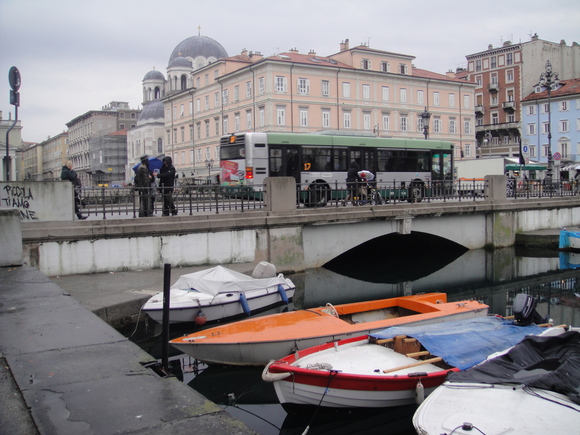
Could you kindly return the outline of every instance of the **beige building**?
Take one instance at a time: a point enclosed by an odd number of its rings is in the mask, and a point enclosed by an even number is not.
[[[42,148],[42,162],[43,160],[42,173],[42,180],[59,180],[63,166],[66,160],[68,132],[63,132],[48,139],[40,144]]]
[[[127,142],[123,143],[119,151],[118,136],[115,136],[113,147],[115,151],[111,154],[106,153],[109,147],[103,144],[102,138],[112,133],[136,127],[139,110],[130,108],[127,102],[113,101],[99,111],[95,109],[77,117],[66,124],[68,128],[68,154],[67,159],[71,160],[74,168],[84,186],[94,186],[106,180],[121,180],[125,179],[126,155]],[[106,173],[102,171],[102,167],[107,167]]]
[[[170,59],[166,83],[161,77],[157,83],[144,83],[144,98],[158,95],[164,104],[164,125],[163,152],[172,157],[180,176],[205,175],[219,167],[219,138],[224,134],[247,131],[310,133],[322,130],[371,133],[383,137],[424,138],[423,112],[430,113],[429,138],[450,141],[456,145],[456,154],[475,156],[474,93],[475,84],[456,78],[454,74],[439,74],[413,67],[413,56],[369,48],[364,45],[350,48],[348,40],[340,44],[340,50],[331,56],[320,56],[312,51],[304,55],[295,50],[267,57],[244,50],[238,56],[219,55],[221,45],[210,38],[196,35],[182,42],[174,51]],[[200,55],[187,50],[193,46],[202,51]],[[135,144],[135,149],[148,150]],[[206,53],[214,49],[213,57]]]
[[[43,158],[42,147],[40,144],[31,142],[24,142],[21,150],[22,154],[22,171],[24,180],[39,181],[43,181]]]

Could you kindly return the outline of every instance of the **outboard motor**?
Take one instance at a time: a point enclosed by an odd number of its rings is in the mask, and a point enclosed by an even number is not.
[[[531,296],[526,294],[517,294],[513,303],[513,311],[515,322],[519,325],[525,326],[532,323],[539,324],[545,323],[545,319],[536,311],[537,300]]]

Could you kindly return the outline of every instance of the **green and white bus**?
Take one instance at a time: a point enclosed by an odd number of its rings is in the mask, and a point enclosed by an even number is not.
[[[347,171],[352,161],[356,161],[361,170],[368,170],[374,173],[379,186],[388,184],[404,192],[408,200],[420,201],[426,192],[425,187],[440,181],[451,181],[453,172],[453,144],[449,142],[429,140],[389,138],[361,135],[347,135],[341,132],[333,134],[326,132],[317,134],[246,132],[223,136],[220,141],[220,178],[222,185],[245,186],[259,190],[267,177],[287,176],[294,177],[297,183],[312,192],[317,192],[316,197],[308,200],[314,202],[339,198],[334,192],[343,195],[346,190]]]

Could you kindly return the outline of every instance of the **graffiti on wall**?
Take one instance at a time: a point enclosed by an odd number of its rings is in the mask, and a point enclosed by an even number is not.
[[[39,220],[33,208],[34,197],[30,187],[24,187],[17,185],[5,184],[2,189],[3,190],[1,199],[3,207],[9,207],[19,209],[21,220]]]

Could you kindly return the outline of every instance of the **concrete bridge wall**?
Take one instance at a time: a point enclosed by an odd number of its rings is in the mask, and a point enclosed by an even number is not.
[[[462,202],[408,204],[404,203],[377,207],[362,207],[303,209],[280,212],[272,211],[255,211],[231,214],[121,220],[62,222],[22,222],[24,262],[39,268],[48,276],[160,268],[167,262],[174,266],[222,264],[268,260],[275,264],[280,272],[295,271],[320,266],[336,256],[370,239],[395,232],[406,233],[418,231],[452,240],[471,249],[486,247],[495,248],[511,246],[515,243],[515,234],[520,232],[576,225],[580,222],[580,197],[557,199]]]

